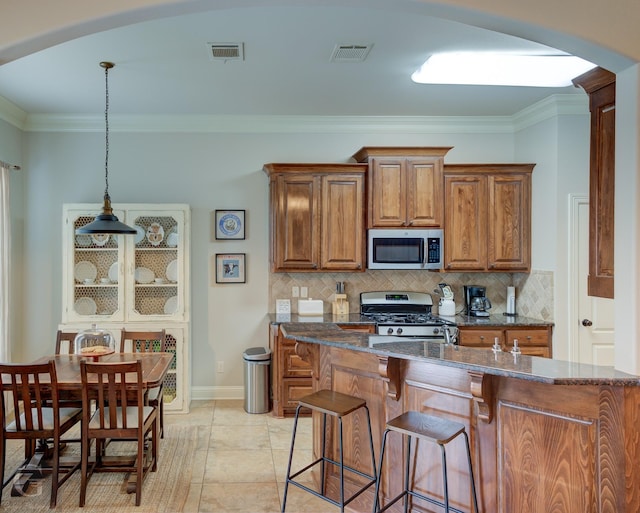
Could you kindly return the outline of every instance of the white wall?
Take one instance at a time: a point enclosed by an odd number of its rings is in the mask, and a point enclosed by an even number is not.
[[[568,262],[570,237],[569,224],[569,199],[571,194],[589,195],[589,151],[590,121],[587,98],[585,94],[583,113],[565,115],[546,120],[519,131],[516,135],[516,156],[519,161],[536,161],[533,176],[532,215],[532,268],[538,270],[555,270],[554,291],[555,321],[553,355],[559,359],[569,359],[570,289]]]
[[[640,375],[640,322],[638,314],[640,310],[640,275],[639,271],[640,239],[640,204],[638,200],[640,196],[640,98],[640,65],[635,65],[616,76],[616,111],[615,238],[614,284],[615,298],[615,366],[618,370]]]

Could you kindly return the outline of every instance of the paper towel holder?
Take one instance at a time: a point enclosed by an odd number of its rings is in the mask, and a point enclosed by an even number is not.
[[[506,306],[506,310],[504,313],[505,316],[517,316],[515,299],[515,286],[508,286],[507,289]]]

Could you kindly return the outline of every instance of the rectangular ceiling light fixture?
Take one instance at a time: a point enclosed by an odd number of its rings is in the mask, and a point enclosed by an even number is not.
[[[210,58],[215,61],[220,60],[224,61],[237,60],[244,60],[244,43],[207,43],[210,49]]]
[[[341,45],[336,45],[331,56],[330,61],[335,62],[356,62],[365,60],[373,45],[374,44],[343,44]]]
[[[483,52],[451,52],[432,55],[411,77],[414,82],[428,84],[517,86],[540,87],[564,87],[572,85],[572,79],[595,67],[596,65],[575,56],[564,54],[537,55]]]

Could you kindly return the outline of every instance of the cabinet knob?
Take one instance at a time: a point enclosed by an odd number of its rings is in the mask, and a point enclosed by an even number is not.
[[[592,321],[588,319],[583,319],[582,321],[582,325],[586,327],[588,327],[592,326]]]
[[[480,340],[483,341],[484,341],[485,336],[484,338],[484,336],[480,336]]]

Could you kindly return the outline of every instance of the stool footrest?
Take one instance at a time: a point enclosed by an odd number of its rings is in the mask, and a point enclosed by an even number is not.
[[[304,472],[308,470],[317,464],[323,461],[327,462],[339,467],[340,463],[330,458],[326,457],[321,457],[316,460],[298,471],[290,476],[288,480],[291,480]],[[343,467],[345,471],[349,471],[367,479],[371,480],[374,484],[376,480],[375,476],[370,475],[356,469],[345,464]]]
[[[311,493],[317,497],[322,498],[335,505],[340,507],[340,503],[294,480],[298,476],[318,464],[324,462],[330,463],[340,468],[340,463],[328,457],[321,457],[314,461],[290,476],[287,480],[290,484],[294,484],[300,488]],[[348,471],[356,474],[369,480],[369,482],[358,490],[354,495],[345,500],[344,505],[347,504],[357,497],[367,489],[377,482],[375,477],[360,471],[350,466],[344,465],[343,467],[344,471]]]

